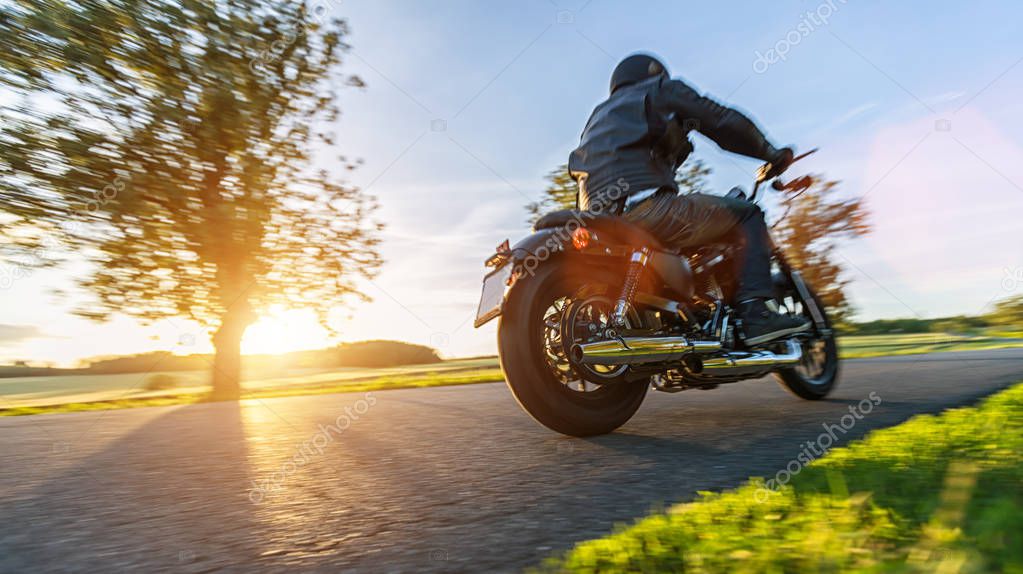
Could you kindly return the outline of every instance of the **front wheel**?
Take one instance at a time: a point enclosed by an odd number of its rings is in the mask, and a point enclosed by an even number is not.
[[[815,326],[811,338],[801,339],[802,355],[800,363],[793,367],[779,370],[775,375],[781,385],[796,396],[809,400],[818,400],[827,396],[836,385],[839,375],[839,353],[834,331],[825,309],[815,294],[810,294],[816,305],[823,315],[826,329],[822,332]],[[813,320],[808,308],[794,291],[778,300],[780,311]]]
[[[564,331],[568,322],[564,320],[568,309],[582,296],[595,299],[610,292],[610,286],[614,279],[589,270],[573,270],[566,266],[549,264],[535,270],[535,275],[522,277],[511,291],[499,324],[498,339],[501,365],[509,388],[521,407],[537,421],[550,429],[563,434],[582,437],[609,433],[628,421],[642,404],[648,387],[647,380],[605,382],[598,384],[584,379],[569,361],[566,349],[576,336]],[[588,309],[584,315],[594,321],[606,320],[605,313]],[[613,380],[614,368],[606,368],[607,380]]]

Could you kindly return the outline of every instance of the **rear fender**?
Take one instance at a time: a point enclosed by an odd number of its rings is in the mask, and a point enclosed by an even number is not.
[[[517,267],[517,273],[533,274],[540,265],[553,257],[564,253],[571,242],[571,235],[563,228],[552,228],[539,230],[517,242],[511,249],[511,262]]]
[[[578,262],[593,269],[602,268],[619,273],[624,277],[632,249],[626,246],[597,243],[581,251],[575,249],[572,245],[572,235],[565,226],[538,230],[518,242],[506,251],[500,251],[488,260],[488,265],[498,270],[508,264],[514,267],[504,298],[492,312],[477,318],[477,327],[502,314],[509,294],[523,277],[534,275],[541,265],[548,264],[550,260],[568,258],[565,262]],[[683,302],[692,297],[693,291],[692,272],[687,261],[678,255],[661,251],[655,251],[651,254],[648,269]]]
[[[563,227],[540,230],[521,240],[511,249],[511,259],[517,270],[517,274],[533,274],[540,265],[557,256],[569,256],[585,258],[599,264],[599,260],[618,261],[623,263],[628,260],[628,254],[619,247],[608,252],[601,247],[580,252],[572,248],[572,239],[570,233]],[[657,278],[683,300],[687,300],[693,296],[693,281],[692,272],[687,260],[675,254],[661,251],[655,251],[651,254],[648,269],[653,271]],[[626,269],[622,267],[623,274]]]

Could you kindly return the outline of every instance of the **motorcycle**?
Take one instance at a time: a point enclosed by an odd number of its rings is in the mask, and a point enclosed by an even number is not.
[[[815,293],[772,241],[772,263],[775,297],[769,305],[779,312],[809,318],[812,330],[761,345],[745,345],[742,322],[730,302],[735,289],[735,243],[708,244],[681,251],[668,250],[646,231],[622,218],[569,209],[546,214],[534,225],[534,233],[511,247],[506,239],[484,264],[492,270],[485,276],[475,323],[477,328],[497,317],[500,362],[507,384],[520,406],[542,425],[562,434],[584,437],[611,432],[629,420],[641,405],[649,389],[671,393],[693,389],[710,390],[722,384],[774,375],[783,387],[804,400],[824,399],[835,386],[839,373],[838,347],[828,315]],[[727,196],[753,202],[769,178],[769,163],[758,169],[751,195],[736,187]],[[772,177],[771,188],[797,195],[807,190],[813,181],[807,175],[786,183]]]

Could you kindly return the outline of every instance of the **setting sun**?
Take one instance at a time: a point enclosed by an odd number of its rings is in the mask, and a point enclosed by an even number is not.
[[[329,333],[317,320],[314,313],[310,311],[275,309],[248,328],[242,341],[242,354],[276,354],[302,350],[322,348],[331,345]]]

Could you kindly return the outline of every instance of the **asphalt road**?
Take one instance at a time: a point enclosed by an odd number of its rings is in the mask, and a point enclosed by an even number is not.
[[[0,571],[64,572],[179,571],[282,571],[296,566],[319,571],[509,571],[536,564],[546,556],[666,505],[692,498],[696,491],[733,487],[750,475],[771,476],[801,451],[800,442],[813,439],[873,391],[883,400],[842,439],[858,438],[873,428],[893,425],[913,415],[968,403],[1023,379],[1023,349],[846,361],[842,383],[830,400],[809,403],[790,396],[770,379],[672,395],[652,393],[636,417],[614,435],[585,440],[565,438],[539,427],[520,410],[503,384],[492,384],[266,400],[0,419]]]

